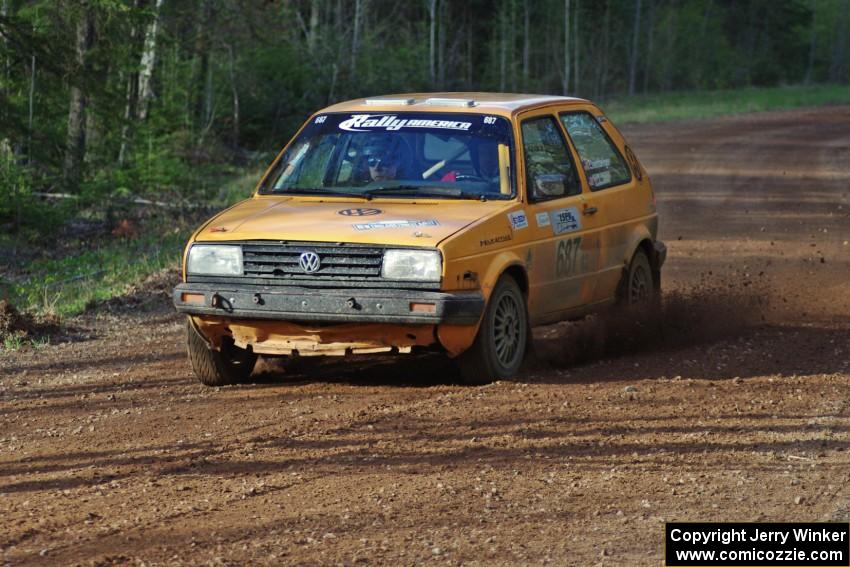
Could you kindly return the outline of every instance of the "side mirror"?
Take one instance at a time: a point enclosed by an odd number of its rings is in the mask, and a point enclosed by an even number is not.
[[[538,174],[533,176],[533,194],[538,197],[555,197],[565,195],[566,177],[562,174],[555,173],[553,174]]]

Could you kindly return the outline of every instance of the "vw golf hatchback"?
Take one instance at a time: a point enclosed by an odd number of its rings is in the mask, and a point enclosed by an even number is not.
[[[291,357],[440,351],[457,360],[464,382],[479,383],[514,376],[524,359],[532,326],[576,318],[608,305],[647,303],[658,293],[666,247],[656,239],[658,218],[650,180],[631,147],[598,107],[586,100],[553,96],[482,93],[400,94],[334,104],[310,117],[265,173],[252,197],[216,215],[197,230],[184,250],[183,281],[172,292],[176,309],[188,315],[188,356],[199,381],[212,386],[247,380],[259,354]]]

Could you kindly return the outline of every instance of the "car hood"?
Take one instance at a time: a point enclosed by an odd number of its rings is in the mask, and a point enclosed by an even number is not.
[[[200,241],[266,240],[284,240],[373,244],[392,244],[408,246],[433,246],[459,230],[481,218],[508,207],[513,203],[508,201],[436,200],[328,200],[324,198],[286,197],[260,197],[244,201],[222,212],[205,225],[195,237]]]

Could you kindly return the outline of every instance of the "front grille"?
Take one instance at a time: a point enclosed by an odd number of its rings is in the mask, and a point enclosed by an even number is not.
[[[287,280],[295,282],[323,280],[346,281],[367,281],[380,279],[383,256],[383,248],[363,245],[298,242],[284,243],[246,243],[242,245],[243,253],[243,276],[254,278],[266,278],[276,280]],[[320,259],[320,268],[312,273],[306,273],[298,263],[303,252],[315,252]]]
[[[233,241],[227,243],[241,245],[243,252],[243,274],[239,276],[216,276],[188,274],[186,282],[243,285],[278,286],[291,286],[301,288],[380,288],[430,290],[435,291],[440,289],[440,282],[417,282],[390,280],[380,277],[385,246],[379,245],[317,242],[268,241]],[[313,252],[319,255],[321,264],[317,272],[307,273],[299,266],[299,258],[303,252]]]

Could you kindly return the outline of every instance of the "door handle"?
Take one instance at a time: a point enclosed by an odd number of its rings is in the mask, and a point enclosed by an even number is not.
[[[591,215],[595,214],[598,210],[597,207],[589,206],[591,207],[585,207],[583,210],[583,214],[586,215]]]

